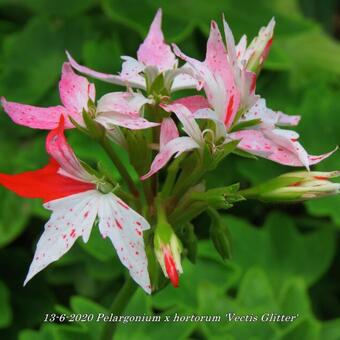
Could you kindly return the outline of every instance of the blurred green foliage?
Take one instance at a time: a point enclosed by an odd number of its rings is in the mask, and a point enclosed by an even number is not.
[[[10,100],[41,105],[55,105],[58,101],[57,83],[66,48],[78,60],[90,67],[111,73],[120,71],[120,55],[134,55],[158,7],[164,10],[164,32],[167,40],[176,42],[188,55],[203,58],[210,19],[220,20],[223,11],[238,39],[245,32],[251,39],[274,15],[277,22],[273,47],[258,84],[258,92],[265,97],[271,108],[289,113],[302,115],[302,123],[297,129],[306,148],[312,153],[324,153],[340,143],[340,101],[340,44],[334,39],[336,23],[339,19],[335,1],[259,0],[176,0],[172,1],[130,0],[0,0],[0,93]],[[140,289],[129,305],[126,314],[172,314],[224,315],[229,312],[258,315],[265,313],[299,314],[297,321],[292,323],[233,322],[211,323],[130,323],[118,325],[117,339],[292,339],[314,339],[337,340],[340,336],[339,274],[336,262],[339,258],[340,197],[332,197],[295,206],[270,206],[252,202],[244,202],[231,209],[225,219],[232,232],[234,253],[231,261],[222,262],[207,239],[209,218],[201,216],[194,223],[200,239],[198,260],[195,266],[185,259],[180,288],[176,290],[169,286],[153,297],[146,296]],[[35,340],[50,339],[97,339],[103,323],[52,324],[43,322],[45,313],[95,313],[105,311],[122,283],[123,270],[108,240],[103,242],[95,228],[87,245],[79,241],[67,255],[33,279],[24,289],[22,283],[47,214],[37,201],[24,200],[0,188],[0,338],[5,339]],[[34,169],[46,163],[47,157],[44,151],[44,133],[16,126],[2,113],[0,117],[0,168],[2,172],[17,172]],[[245,187],[289,170],[264,160],[254,160],[229,157],[206,179],[209,186],[224,185],[239,182]],[[105,163],[105,157],[95,145],[74,131],[70,140],[79,156],[90,163],[96,160],[99,154]],[[340,156],[336,154],[315,168],[322,170],[334,170],[340,168]],[[112,85],[96,82],[98,95],[118,89]]]

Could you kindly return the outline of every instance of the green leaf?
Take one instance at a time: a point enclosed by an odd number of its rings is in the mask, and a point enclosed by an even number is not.
[[[233,132],[241,130],[257,125],[261,123],[261,119],[254,119],[246,121],[245,121],[238,123],[231,128],[230,132]]]
[[[10,293],[6,285],[1,281],[0,282],[0,329],[8,327],[11,323],[12,321],[12,311],[10,303]]]
[[[46,14],[56,16],[62,16],[69,17],[73,16],[78,15],[94,6],[95,2],[94,0],[75,0],[71,1],[65,0],[60,0],[57,2],[46,0],[32,0],[23,2],[31,9],[38,13],[46,15]]]
[[[0,247],[5,246],[21,234],[21,233],[25,228],[29,218],[31,211],[31,205],[29,200],[20,198],[13,193],[2,188],[0,188],[0,199],[2,203],[0,209]],[[15,216],[13,215],[13,211],[16,211]]]
[[[312,315],[312,311],[308,294],[307,288],[304,281],[300,279],[294,279],[287,281],[286,285],[282,289],[279,299],[281,307],[282,314],[288,315],[299,314],[298,317],[304,317]]]
[[[108,311],[102,306],[86,298],[79,296],[73,296],[70,303],[73,312],[85,315],[92,315],[93,313],[94,317],[92,321],[84,322],[79,322],[80,327],[84,329],[89,336],[94,339],[98,339],[99,335],[100,334],[105,323],[101,322],[97,322],[96,316],[97,317],[99,313],[108,313]]]
[[[320,339],[335,340],[337,340],[339,336],[340,332],[340,318],[328,321],[327,321],[322,324],[322,326],[320,334]]]
[[[118,23],[125,25],[139,33],[142,38],[144,39],[148,31],[152,21],[157,11],[157,9],[162,7],[164,9],[162,25],[166,41],[181,41],[192,32],[194,25],[193,27],[192,17],[188,18],[184,21],[176,15],[172,15],[167,9],[166,3],[162,3],[160,6],[153,1],[145,0],[140,1],[137,6],[133,0],[122,2],[118,0],[104,0],[102,3],[104,12],[109,18]],[[142,16],[140,10],[142,8],[143,14]]]
[[[333,258],[335,249],[334,232],[328,229],[314,231],[307,234],[300,234],[296,229],[293,220],[286,215],[276,213],[272,213],[267,219],[263,229],[257,229],[253,228],[247,223],[241,219],[229,217],[225,218],[231,230],[234,247],[234,251],[233,260],[245,270],[253,266],[261,266],[271,278],[272,283],[275,289],[279,289],[286,280],[293,278],[303,278],[308,286],[309,286],[318,280],[329,267]]]

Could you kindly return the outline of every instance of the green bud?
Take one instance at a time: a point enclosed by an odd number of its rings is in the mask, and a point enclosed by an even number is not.
[[[320,197],[338,194],[340,191],[340,183],[330,182],[329,178],[339,177],[340,173],[339,171],[327,172],[300,171],[296,172],[292,172],[281,175],[275,178],[251,188],[238,192],[246,198],[253,198],[268,202],[297,202]]]
[[[196,235],[194,231],[194,226],[190,223],[186,223],[186,224],[182,226],[180,236],[182,242],[184,247],[186,250],[188,259],[193,263],[197,262],[196,261],[197,255],[197,244],[198,240]]]
[[[169,278],[174,286],[174,287],[178,287],[179,279],[179,274],[183,272],[181,264],[181,258],[182,246],[181,242],[173,230],[171,226],[168,222],[163,208],[158,200],[157,205],[158,211],[158,219],[156,228],[154,234],[154,251],[156,255],[158,261],[163,271],[165,277]]]
[[[275,22],[274,17],[266,27],[261,28],[257,37],[255,37],[248,47],[246,52],[247,56],[246,55],[247,62],[246,66],[247,70],[248,70],[257,74],[259,73],[265,60],[267,57],[272,42],[274,26],[275,26]]]
[[[215,247],[215,248],[222,258],[224,260],[231,258],[232,252],[232,244],[231,235],[229,229],[227,225],[220,217],[217,211],[213,209],[208,209],[207,211],[211,219],[210,234],[211,239]]]

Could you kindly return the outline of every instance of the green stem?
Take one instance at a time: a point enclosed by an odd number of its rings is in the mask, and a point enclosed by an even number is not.
[[[177,225],[181,225],[185,223],[189,222],[196,217],[206,210],[209,207],[207,203],[203,201],[199,201],[193,203],[187,207],[185,211],[181,210],[182,211],[175,211],[169,216],[169,220],[173,226]]]
[[[179,169],[180,162],[182,161],[182,158],[180,157],[174,160],[168,168],[167,175],[167,176],[163,185],[163,187],[161,193],[163,197],[167,197],[170,195],[175,183],[177,174]]]
[[[126,169],[124,165],[116,154],[115,150],[112,147],[108,139],[104,136],[103,138],[99,140],[100,143],[114,164],[117,169],[120,173],[122,177],[128,185],[129,189],[134,196],[137,197],[139,196],[139,192],[138,189],[130,175]]]
[[[129,302],[133,296],[137,288],[137,286],[132,279],[128,277],[125,282],[121,289],[118,293],[110,308],[108,312],[118,316],[122,314]],[[116,322],[109,322],[105,323],[102,334],[100,340],[112,340],[114,334],[116,330],[118,323]]]

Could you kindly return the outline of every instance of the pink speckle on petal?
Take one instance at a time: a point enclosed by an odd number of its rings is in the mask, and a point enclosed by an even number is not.
[[[117,226],[119,229],[123,229],[122,224],[116,219],[115,218],[115,222]]]
[[[129,206],[122,201],[118,200],[117,203],[121,205],[123,207],[128,210],[130,209]]]

